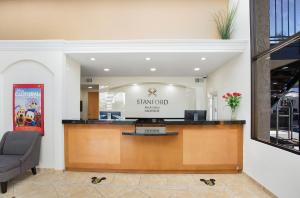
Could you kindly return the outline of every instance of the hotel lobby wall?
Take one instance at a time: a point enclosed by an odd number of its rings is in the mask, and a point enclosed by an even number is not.
[[[78,40],[130,39],[174,39],[201,38],[210,39],[217,38],[217,32],[213,17],[213,13],[227,8],[227,0],[189,0],[185,1],[179,0],[157,0],[153,1],[145,0],[78,0],[70,2],[69,0],[26,0],[18,1],[0,0],[0,22],[1,26],[6,28],[0,28],[0,39],[55,39]]]
[[[174,118],[184,118],[184,110],[192,110],[196,109],[196,89],[184,87],[173,85],[153,83],[143,83],[145,84],[131,85],[108,90],[108,95],[104,92],[100,92],[100,102],[101,106],[100,110],[105,110],[120,111],[124,117],[137,117]],[[155,93],[153,95],[149,95],[148,89],[155,89]],[[114,97],[113,100],[116,102],[112,103],[110,98],[112,93]],[[157,101],[151,105],[147,101]]]
[[[42,139],[41,156],[39,167],[46,168],[64,169],[64,147],[63,126],[61,122],[62,119],[74,118],[79,119],[79,106],[73,107],[73,108],[77,109],[77,116],[65,111],[67,111],[72,107],[64,108],[64,104],[68,104],[68,101],[64,102],[65,99],[71,100],[72,96],[77,97],[64,85],[68,85],[67,81],[75,82],[71,78],[66,79],[66,57],[62,51],[29,51],[10,51],[0,52],[0,115],[1,119],[0,126],[0,138],[6,131],[13,130],[12,101],[12,85],[17,83],[24,84],[36,84],[34,83],[44,84],[45,88],[44,89],[45,133]],[[80,82],[78,79],[78,99],[79,100],[80,87],[79,86]],[[70,94],[70,97],[66,98],[66,94]]]
[[[246,124],[244,126],[244,167],[243,171],[261,184],[277,196],[282,197],[295,198],[299,197],[300,191],[299,187],[300,179],[300,172],[298,171],[300,164],[300,160],[299,155],[294,154],[268,145],[255,141],[251,139],[251,79],[250,42],[246,51],[241,55],[228,63],[223,67],[208,76],[207,85],[208,92],[216,91],[219,95],[219,115],[223,118],[228,118],[230,115],[228,109],[224,112],[225,104],[221,97],[224,92],[231,91],[238,91],[242,92],[243,96],[238,114],[238,119],[242,119],[246,120]],[[250,40],[250,24],[249,11],[249,1],[239,1],[239,8],[237,13],[236,26],[233,36],[234,39],[246,39]]]
[[[202,80],[204,81],[196,84],[194,77],[160,77],[138,76],[132,77],[93,77],[93,84],[98,84],[101,86],[106,86],[108,88],[100,91],[109,91],[109,88],[113,88],[131,85],[135,83],[139,84],[144,83],[154,83],[159,83],[167,85],[170,84],[182,86],[189,88],[193,90],[194,99],[192,101],[192,105],[197,109],[207,109],[206,84],[206,80]],[[81,89],[81,97],[83,108],[81,114],[81,119],[87,119],[87,92],[91,91],[95,91],[97,90]],[[81,84],[89,84],[85,82],[85,77],[81,77]],[[100,106],[101,108],[101,103]]]
[[[79,111],[80,105],[80,85],[81,71],[80,64],[68,56],[66,56],[66,66],[64,70],[64,90],[66,91],[63,97],[64,97],[63,101],[64,103],[63,108],[64,106],[63,117],[63,118],[74,119],[79,119],[80,117],[80,109]]]

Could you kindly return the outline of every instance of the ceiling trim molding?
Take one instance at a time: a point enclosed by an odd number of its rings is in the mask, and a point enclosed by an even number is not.
[[[77,41],[55,40],[0,40],[0,52],[23,51],[61,51],[67,54],[78,53],[125,53],[164,52],[237,52],[243,52],[248,44],[249,40],[225,40],[195,39],[180,39],[176,40],[81,40]]]
[[[247,44],[247,40],[182,40],[114,40],[112,41],[75,41],[67,42],[65,50],[66,53],[123,53],[121,52],[128,53],[160,52],[223,52],[227,51],[234,52],[243,52]]]
[[[0,40],[0,52],[22,51],[64,51],[65,41],[63,40]]]

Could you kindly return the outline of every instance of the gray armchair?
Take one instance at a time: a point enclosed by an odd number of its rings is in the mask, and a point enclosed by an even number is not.
[[[39,162],[40,149],[41,141],[41,135],[36,132],[24,132],[7,132],[4,134],[0,143],[0,176],[1,190],[3,194],[7,191],[7,187],[8,181],[17,176],[25,172],[26,170],[31,169],[34,176],[36,173],[36,167]]]

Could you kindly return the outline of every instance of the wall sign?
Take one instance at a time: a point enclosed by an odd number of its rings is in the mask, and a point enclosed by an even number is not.
[[[148,88],[148,98],[138,98],[137,101],[137,105],[143,105],[144,109],[144,112],[149,113],[154,112],[158,113],[160,112],[160,108],[162,105],[166,106],[169,104],[169,100],[167,99],[160,99],[156,98],[157,96],[157,89],[155,88]]]
[[[126,94],[125,117],[165,118],[184,118],[184,109],[191,109],[195,108],[195,103],[194,99],[195,97],[194,92],[190,89],[184,87],[164,85],[162,84],[143,84],[141,85],[128,87],[125,91]]]
[[[13,87],[13,131],[35,131],[39,132],[44,136],[44,84],[14,84]]]

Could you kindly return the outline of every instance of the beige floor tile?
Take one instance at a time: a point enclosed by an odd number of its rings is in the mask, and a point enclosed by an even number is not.
[[[56,198],[58,197],[55,189],[52,185],[48,185],[32,183],[28,182],[16,182],[14,185],[14,196],[17,198],[41,198],[39,197],[48,198]]]
[[[105,184],[101,185],[101,184],[99,185],[95,185],[95,188],[99,194],[103,195],[106,198],[117,198],[126,193],[133,190],[135,188],[129,188],[131,187],[117,185]]]
[[[170,197],[171,198],[199,198],[198,194],[194,191],[182,190],[174,190],[174,191]]]
[[[175,194],[174,190],[161,189],[157,189],[147,188],[146,189],[142,189],[140,190],[149,196],[149,197],[154,198],[168,198]]]
[[[93,187],[89,185],[77,184],[67,184],[65,185],[55,185],[55,188],[57,192],[59,198],[82,198],[86,197],[93,198],[102,198],[103,196]]]
[[[136,189],[135,189],[133,190],[132,190],[120,195],[120,198],[122,197],[123,198],[150,198],[150,196],[149,196],[140,190]]]
[[[199,183],[199,182],[195,180],[195,179],[192,175],[184,174],[177,174],[173,175],[173,174],[171,175],[166,175],[167,180],[167,184],[168,188],[175,189],[186,189],[191,185],[195,185]]]
[[[132,198],[136,197],[141,198],[175,198],[177,197],[192,198],[270,198],[271,196],[265,192],[262,188],[250,179],[244,174],[133,174],[111,173],[87,172],[80,172],[45,170],[38,170],[38,174],[33,176],[30,171],[23,175],[16,178],[9,183],[8,192],[5,194],[0,194],[0,198],[10,198],[14,196],[17,198],[32,198],[39,197],[46,198],[83,197],[110,198],[120,198],[127,197]],[[199,180],[202,178],[207,179],[216,179],[216,186],[208,186]],[[98,184],[92,184],[90,178],[94,176],[99,177],[106,177],[107,179]]]
[[[201,198],[214,197],[230,198],[232,197],[230,192],[226,187],[225,185],[220,185],[216,184],[215,186],[210,186],[206,185],[201,182],[201,183],[197,185],[193,185],[189,187],[188,191],[193,192],[197,195],[197,197]]]
[[[138,183],[142,186],[153,186],[151,187],[158,186],[162,186],[167,185],[167,177],[165,175],[153,174],[144,174],[146,175],[141,175],[140,179],[140,183]]]
[[[81,184],[82,182],[82,178],[83,176],[81,172],[72,172],[66,171],[59,175],[59,178],[58,178],[56,183],[67,184]]]
[[[111,184],[120,185],[139,185],[140,179],[141,176],[137,174],[116,174],[113,179],[111,183]]]

